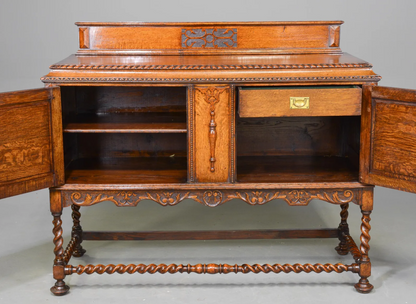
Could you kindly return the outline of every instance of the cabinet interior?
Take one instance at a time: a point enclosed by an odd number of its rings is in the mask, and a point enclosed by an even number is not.
[[[187,135],[186,112],[186,87],[102,87],[62,87],[62,102],[64,141],[64,152],[66,179],[66,183],[109,184],[152,183],[181,183],[187,181]]]
[[[236,120],[237,182],[245,183],[254,182],[274,183],[305,182],[343,182],[358,181],[360,134],[360,116],[326,117],[280,117],[258,118],[242,118],[237,116]]]
[[[61,87],[62,102],[66,183],[106,184],[187,183],[187,120],[186,109],[187,91],[186,87],[110,87],[98,86]],[[346,182],[358,181],[360,134],[360,116],[277,117],[243,118],[236,114],[236,162],[237,182],[241,183]],[[238,114],[238,96],[236,104]]]

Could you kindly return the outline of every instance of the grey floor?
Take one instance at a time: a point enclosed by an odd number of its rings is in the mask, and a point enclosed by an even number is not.
[[[172,274],[96,275],[69,276],[66,281],[71,287],[71,292],[63,297],[54,297],[48,290],[53,285],[52,270],[53,250],[51,217],[48,208],[48,191],[44,190],[7,199],[1,201],[0,232],[0,303],[86,303],[99,298],[101,303],[273,303],[307,303],[312,299],[314,303],[415,303],[416,269],[416,248],[413,230],[416,207],[415,195],[376,187],[375,209],[372,215],[371,246],[370,254],[373,264],[371,281],[376,289],[369,295],[358,294],[352,287],[359,277],[353,273],[333,274],[234,274],[222,275]],[[240,201],[232,201],[218,208],[208,208],[191,201],[185,201],[175,207],[162,207],[152,202],[142,202],[137,208],[117,208],[109,202],[83,209],[82,223],[85,230],[103,229],[126,230],[155,230],[305,228],[337,227],[340,207],[313,200],[308,207],[289,207],[282,201],[274,201],[264,206],[252,207]],[[89,251],[83,258],[71,260],[73,264],[100,263],[230,263],[320,263],[351,262],[351,256],[339,257],[333,249],[338,240],[312,240],[189,241],[107,242],[85,242],[84,247]],[[359,207],[350,205],[350,224],[352,235],[358,241],[360,218]],[[69,207],[64,214],[64,237],[68,238],[71,219]]]

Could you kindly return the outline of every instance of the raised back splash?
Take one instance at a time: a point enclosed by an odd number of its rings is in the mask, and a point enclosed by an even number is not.
[[[289,54],[328,53],[340,53],[339,43],[340,39],[340,26],[343,21],[311,21],[309,22],[204,22],[194,23],[190,22],[172,23],[151,23],[133,22],[125,23],[121,22],[113,23],[84,22],[76,23],[79,28],[79,49],[78,54],[103,54],[107,53],[125,55],[168,55],[189,54],[194,55],[213,54]]]

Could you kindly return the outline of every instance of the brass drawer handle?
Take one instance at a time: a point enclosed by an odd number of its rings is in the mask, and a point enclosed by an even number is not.
[[[290,97],[290,109],[309,109],[309,97]]]

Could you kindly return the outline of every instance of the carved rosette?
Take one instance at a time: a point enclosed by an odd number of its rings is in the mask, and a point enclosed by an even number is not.
[[[109,201],[118,206],[136,206],[141,200],[151,200],[163,206],[173,206],[186,199],[191,199],[204,205],[211,207],[215,207],[225,203],[233,199],[239,199],[251,205],[262,205],[276,199],[283,199],[288,204],[292,206],[307,206],[312,199],[316,199],[339,205],[352,202],[358,204],[359,190],[323,190],[310,189],[306,190],[281,190],[277,191],[271,190],[209,190],[203,191],[197,190],[193,191],[187,190],[183,190],[143,191],[107,191],[103,192],[99,191],[63,191],[63,195],[65,206],[73,204],[80,206],[90,206],[105,201]]]
[[[205,205],[212,207],[214,207],[222,203],[223,201],[223,196],[221,192],[216,190],[212,191],[205,191],[203,195],[203,201]]]

